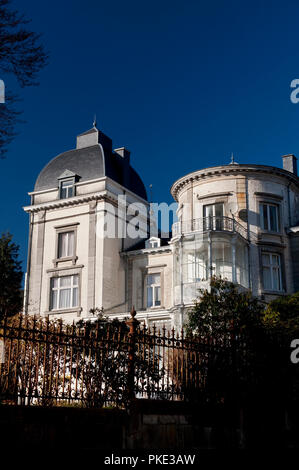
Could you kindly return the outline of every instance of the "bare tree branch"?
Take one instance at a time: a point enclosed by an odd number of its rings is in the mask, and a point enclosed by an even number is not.
[[[48,56],[43,46],[40,42],[40,35],[29,30],[27,26],[30,21],[18,12],[10,8],[11,0],[0,0],[0,79],[3,74],[7,76],[12,75],[15,77],[20,87],[30,86],[38,84],[37,80],[38,74],[43,67],[47,64]],[[5,103],[0,103],[0,158],[4,158],[4,156],[7,151],[7,147],[16,134],[15,127],[17,123],[22,122],[18,118],[20,111],[13,106],[18,100],[16,94],[8,93],[6,83],[6,90]]]

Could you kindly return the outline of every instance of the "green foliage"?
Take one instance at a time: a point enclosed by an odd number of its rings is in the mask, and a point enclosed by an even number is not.
[[[2,319],[19,313],[22,307],[22,300],[21,285],[23,274],[21,268],[21,263],[18,259],[19,253],[19,246],[13,243],[11,234],[3,234],[0,238],[0,320]]]
[[[94,339],[97,346],[89,348],[89,355],[74,358],[75,367],[71,370],[74,376],[84,376],[84,384],[86,393],[84,402],[85,406],[91,406],[102,407],[108,403],[121,408],[126,407],[130,404],[129,387],[129,360],[130,340],[129,329],[125,321],[121,321],[116,318],[112,320],[105,316],[103,310],[98,308],[90,311],[95,315],[95,319],[91,321],[84,321],[80,320],[77,324],[82,330],[84,337],[88,338],[87,344],[91,344]],[[141,331],[137,327],[134,342],[134,381],[133,385],[135,394],[144,390],[149,398],[154,394],[154,384],[158,384],[165,372],[164,370],[159,370],[158,364],[162,357],[156,353],[154,343],[142,344],[142,349],[138,342],[146,332],[145,328]]]
[[[268,329],[272,329],[278,331],[283,334],[287,335],[291,335],[295,332],[299,331],[299,291],[291,295],[282,296],[270,302],[267,307],[264,314],[263,320],[265,325]]]
[[[285,345],[272,335],[272,330],[268,328],[264,320],[264,305],[248,291],[242,291],[240,287],[222,279],[212,278],[209,289],[201,290],[199,296],[189,314],[189,320],[186,326],[187,335],[194,335],[202,342],[211,346],[207,355],[205,390],[204,390],[210,401],[235,403],[240,402],[247,403],[263,396],[282,396],[287,386],[286,376],[284,372],[288,364],[288,358],[285,353]]]
[[[286,403],[298,403],[299,397],[299,366],[291,363],[290,358],[292,340],[299,338],[299,291],[293,294],[279,297],[269,303],[264,313],[263,321],[267,334],[271,341],[271,345],[273,369],[275,364],[275,370],[273,370],[283,387],[282,393],[284,394]]]
[[[246,334],[260,327],[263,313],[264,307],[249,291],[240,291],[239,286],[219,278],[213,277],[210,283],[210,289],[200,289],[198,298],[189,312],[188,317],[188,321],[185,328],[188,334],[192,334],[203,339],[210,337],[216,337],[225,335],[233,331],[236,334]]]

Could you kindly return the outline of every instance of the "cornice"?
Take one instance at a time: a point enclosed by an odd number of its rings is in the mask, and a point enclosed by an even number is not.
[[[118,200],[108,196],[106,191],[87,195],[77,196],[72,198],[66,199],[59,199],[39,204],[27,206],[23,207],[24,211],[29,213],[33,213],[45,210],[49,210],[67,207],[70,207],[89,202],[94,201],[106,199],[114,202]]]
[[[153,248],[146,248],[137,250],[133,250],[124,252],[120,252],[120,256],[125,257],[133,257],[141,255],[147,255],[149,254],[154,255],[167,252],[171,252],[172,248],[169,246],[161,246],[163,247]]]
[[[295,184],[299,189],[299,178],[288,171],[275,167],[263,165],[234,164],[236,165],[227,165],[207,168],[190,173],[177,180],[171,187],[170,191],[175,200],[177,201],[177,197],[180,190],[189,183],[196,181],[205,180],[209,178],[218,177],[224,175],[233,175],[253,173],[257,174],[268,174],[278,176],[287,179],[291,183]]]
[[[220,197],[227,197],[232,195],[234,193],[230,192],[221,192],[219,193],[211,193],[201,196],[197,195],[197,199],[200,200],[202,200],[211,198]]]
[[[283,200],[283,196],[272,193],[262,192],[255,192],[254,194],[257,196],[269,198],[280,200]]]

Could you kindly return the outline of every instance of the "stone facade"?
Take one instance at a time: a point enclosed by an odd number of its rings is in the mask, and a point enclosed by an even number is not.
[[[133,305],[137,311],[137,318],[150,326],[154,323],[159,326],[181,327],[188,308],[196,297],[199,288],[208,286],[211,274],[221,276],[252,290],[253,294],[267,301],[299,289],[299,181],[297,174],[296,157],[290,154],[283,157],[283,169],[261,165],[230,164],[199,170],[182,177],[172,185],[171,193],[177,204],[177,221],[173,225],[169,238],[149,237],[149,205],[143,183],[130,164],[130,153],[123,148],[112,151],[112,141],[95,127],[77,138],[77,149],[57,156],[41,172],[31,196],[31,205],[24,208],[30,218],[28,264],[25,291],[25,312],[61,318],[69,322],[92,317],[91,309],[101,308],[112,317],[125,318]],[[120,236],[118,225],[127,226],[127,220],[119,209],[119,197],[125,197],[124,210],[131,204],[144,206],[142,237],[137,240],[128,235]],[[111,223],[116,226],[115,236],[103,237],[100,232],[108,215]]]

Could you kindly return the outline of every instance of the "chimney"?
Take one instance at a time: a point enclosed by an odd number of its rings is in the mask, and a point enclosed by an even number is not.
[[[112,150],[112,140],[94,126],[93,128],[77,136],[77,143],[76,148],[79,149],[93,146],[98,144],[99,142],[103,147],[103,149],[111,152]]]
[[[283,169],[292,173],[296,176],[297,176],[297,159],[294,154],[290,154],[282,156],[283,162]]]
[[[116,153],[123,158],[123,185],[127,187],[129,187],[128,186],[130,182],[130,151],[125,148],[126,147],[122,147],[114,150],[115,152]]]
[[[126,147],[123,147],[113,150],[119,155],[129,162],[130,162],[130,151],[125,148]]]

